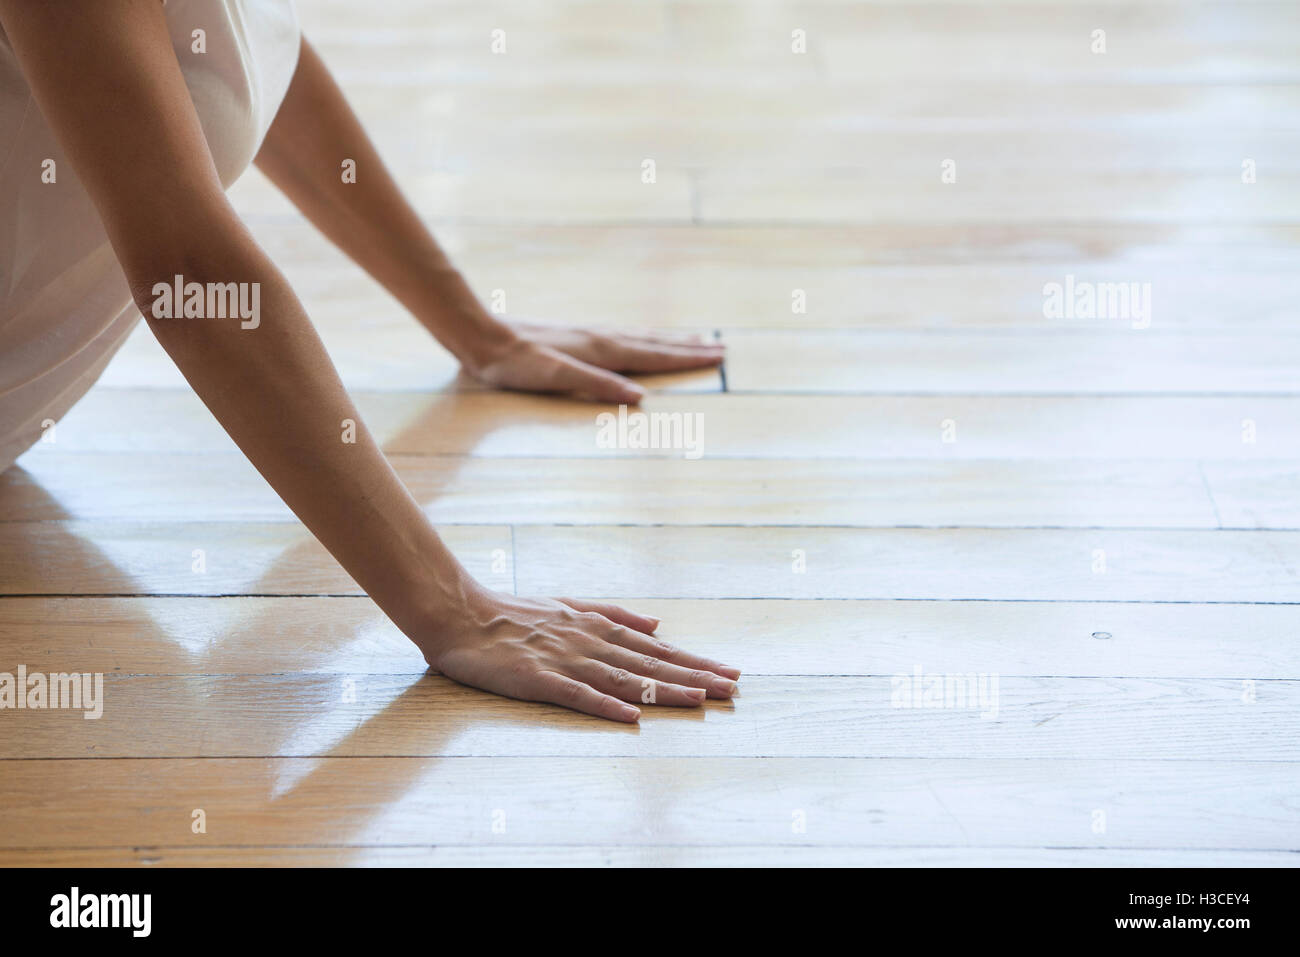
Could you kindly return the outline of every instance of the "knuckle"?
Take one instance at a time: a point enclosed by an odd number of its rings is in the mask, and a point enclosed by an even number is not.
[[[535,652],[555,655],[560,653],[564,650],[565,644],[564,640],[557,635],[545,632],[535,632],[526,638],[526,644]]]
[[[622,668],[615,668],[610,673],[610,680],[615,684],[620,686],[629,683],[632,679],[630,672]]]
[[[703,684],[709,683],[710,677],[707,673],[701,670],[692,670],[689,676],[689,680]]]
[[[658,675],[663,670],[663,662],[649,655],[642,656],[643,671],[648,676]]]

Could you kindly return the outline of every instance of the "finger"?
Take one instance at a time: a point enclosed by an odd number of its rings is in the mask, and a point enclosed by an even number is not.
[[[725,347],[719,342],[695,342],[621,333],[605,333],[573,337],[572,341],[557,341],[551,344],[551,349],[597,368],[618,372],[668,372],[716,365],[725,359]]]
[[[738,669],[708,658],[687,652],[654,637],[653,633],[660,623],[660,619],[639,615],[612,603],[562,598],[561,602],[579,611],[596,614],[607,620],[612,627],[591,629],[583,625],[583,630],[602,640],[689,670],[705,670],[734,681],[741,677],[742,672]],[[639,627],[636,618],[651,624],[650,628]]]
[[[625,701],[683,707],[696,707],[702,705],[706,696],[706,689],[698,687],[689,687],[643,675],[593,659],[585,659],[573,666],[575,676],[597,690]]]
[[[650,653],[639,652],[610,641],[606,641],[587,652],[610,666],[627,671],[639,676],[675,685],[703,689],[711,698],[730,698],[737,692],[735,681],[706,668],[690,668],[668,662]]]
[[[720,344],[680,345],[640,342],[620,338],[612,341],[596,356],[590,357],[593,364],[605,369],[628,373],[660,373],[715,366],[725,360],[725,348]]]
[[[639,631],[647,635],[652,635],[661,622],[661,619],[636,613],[615,604],[567,598],[559,598],[560,602],[578,611],[598,613],[613,622]]]
[[[616,337],[645,342],[684,345],[700,344],[706,342],[705,337],[698,333],[676,332],[660,332],[648,330],[619,330],[612,334]],[[707,340],[711,342],[716,340]]]
[[[650,655],[660,660],[688,669],[709,671],[734,681],[739,679],[742,673],[739,669],[725,665],[715,660],[687,652],[660,639],[642,634],[632,629],[616,627],[600,635],[607,643],[612,643],[643,655]]]
[[[581,682],[555,672],[543,671],[536,676],[536,700],[558,704],[582,712],[611,720],[629,723],[635,723],[640,715],[640,710]]]
[[[645,389],[616,373],[596,367],[566,354],[557,353],[557,365],[553,377],[554,389],[575,397],[594,401],[638,404],[645,396]]]

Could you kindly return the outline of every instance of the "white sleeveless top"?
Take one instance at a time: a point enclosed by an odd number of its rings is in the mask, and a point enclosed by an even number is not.
[[[0,471],[42,437],[42,422],[57,421],[92,385],[140,318],[97,212],[37,106],[5,34],[0,29]],[[167,0],[164,10],[174,49],[223,185],[228,188],[251,163],[288,88],[297,63],[300,30],[291,0]],[[203,30],[206,52],[194,52],[196,30]],[[42,180],[53,159],[55,183]]]

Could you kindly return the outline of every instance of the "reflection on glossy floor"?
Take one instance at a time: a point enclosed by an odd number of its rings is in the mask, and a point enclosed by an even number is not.
[[[413,320],[313,232],[256,172],[236,186],[233,199],[300,293],[368,420],[463,562],[498,589],[615,598],[663,618],[671,639],[745,668],[742,697],[692,714],[650,708],[639,729],[489,696],[436,677],[246,464],[141,327],[91,395],[0,483],[0,670],[104,672],[102,719],[62,711],[0,712],[0,864],[150,864],[1294,864],[1300,856],[1300,331],[1300,8],[1285,3],[855,3],[389,2],[358,14],[346,0],[300,0],[301,18],[424,213],[483,294],[504,289],[511,312],[561,321],[716,331],[731,347],[725,372],[656,379],[646,410],[704,414],[704,457],[599,449],[592,406],[473,390]],[[1045,285],[1150,284],[1148,314],[1066,319],[1044,315]],[[974,679],[975,699],[939,702],[908,693],[934,675]],[[491,30],[507,31],[508,55],[490,54]]]

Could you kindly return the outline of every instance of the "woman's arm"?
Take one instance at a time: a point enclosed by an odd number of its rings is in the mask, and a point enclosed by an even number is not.
[[[685,337],[643,336],[507,323],[484,309],[397,187],[325,65],[305,38],[291,85],[255,162],[321,231],[384,286],[475,376],[497,387],[567,394],[604,401],[635,403],[643,396],[643,389],[615,372],[665,372],[712,366],[723,361],[722,345]],[[342,163],[346,158],[356,161],[356,182],[342,182]]]
[[[436,667],[456,679],[515,697],[552,701],[618,720],[635,720],[638,712],[618,699],[635,700],[620,673],[636,655],[648,655],[639,671],[667,680],[658,696],[661,703],[698,703],[686,684],[721,694],[716,675],[734,671],[659,645],[649,635],[657,622],[618,608],[529,600],[496,594],[478,585],[454,559],[386,460],[347,396],[304,310],[280,273],[261,251],[227,202],[174,53],[159,0],[0,0],[0,19],[40,108],[94,202],[141,311],[164,348],[223,427],[301,520]],[[155,318],[153,287],[180,274],[185,281],[260,284],[261,318],[251,329],[236,319]],[[355,442],[343,442],[344,420],[356,422]]]

